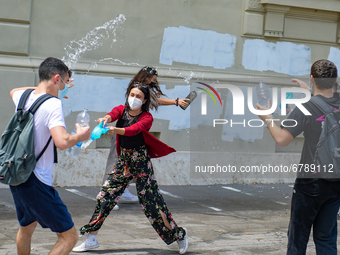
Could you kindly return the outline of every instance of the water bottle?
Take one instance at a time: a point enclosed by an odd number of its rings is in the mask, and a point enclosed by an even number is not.
[[[190,99],[190,100],[189,102],[185,101],[189,104],[185,107],[182,107],[180,104],[180,107],[184,110],[188,107],[197,96],[197,95],[196,91],[191,91],[186,98],[186,99]]]
[[[90,117],[87,109],[85,109],[80,113],[78,114],[77,119],[77,123],[82,127],[86,127],[88,126],[90,121]],[[70,148],[66,149],[66,154],[70,156],[79,156],[82,143],[82,142],[77,143],[77,144]],[[76,134],[76,129],[75,127],[71,134],[72,135]]]
[[[109,127],[107,125],[103,126],[103,122],[104,123],[102,120],[93,130],[91,136],[91,138],[87,141],[81,145],[81,148],[85,150],[90,144],[93,140],[98,139],[100,138],[102,134],[106,134],[109,130]]]
[[[267,107],[268,98],[269,100],[270,98],[270,91],[268,86],[261,80],[260,79],[258,86],[256,88],[256,92],[258,100],[258,103],[262,106]]]

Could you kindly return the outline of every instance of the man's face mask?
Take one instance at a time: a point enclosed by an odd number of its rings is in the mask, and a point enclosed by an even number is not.
[[[65,97],[68,91],[68,87],[67,85],[61,77],[60,78],[65,85],[65,88],[62,90],[61,91],[58,84],[58,88],[59,90],[58,93],[58,98],[61,99]]]

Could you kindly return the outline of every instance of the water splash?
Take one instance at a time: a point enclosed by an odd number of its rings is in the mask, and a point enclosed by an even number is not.
[[[118,62],[124,65],[128,65],[128,66],[132,65],[139,66],[143,66],[138,63],[134,62],[129,62],[131,63],[124,62],[118,59],[108,58],[106,58],[102,60],[99,60],[99,62],[102,61],[106,61],[111,60],[111,64],[113,62]]]
[[[104,58],[97,61],[93,62],[91,62],[87,70],[86,75],[92,70],[95,70],[93,69],[97,68],[98,64],[101,62],[107,61],[111,61],[111,63],[116,62],[117,62],[123,65],[132,66],[130,65],[137,66],[143,66],[138,63],[132,62],[129,63],[125,62],[124,62],[118,59],[110,58]]]
[[[187,71],[183,72],[186,73],[184,74],[180,71],[175,71],[175,76],[178,78],[183,78],[184,82],[188,85],[191,83],[193,78],[194,78],[199,81],[200,80],[204,81],[204,73],[198,72],[199,73],[195,73],[192,71],[191,70],[188,76],[187,73],[186,75]],[[168,75],[171,71],[171,68],[169,68],[169,70]]]
[[[84,37],[77,41],[75,40],[71,41],[69,45],[64,48],[66,56],[65,55],[62,59],[69,68],[73,69],[79,60],[85,53],[98,48],[98,47],[102,46],[104,41],[108,40],[112,34],[113,38],[112,40],[111,47],[117,40],[117,33],[122,31],[121,25],[125,23],[125,15],[121,14],[116,17],[116,18],[105,23],[101,26],[96,27],[85,35]]]
[[[118,59],[110,58],[104,58],[97,61],[90,63],[90,64],[87,70],[86,75],[92,70],[93,70],[98,67],[99,62],[110,61],[112,62],[110,63],[117,62],[123,65],[132,66],[137,66],[142,67],[140,66],[145,66],[147,65],[137,63],[135,62],[129,62],[131,63],[124,62]],[[183,72],[180,71],[176,71],[175,73],[176,77],[181,78],[183,78],[184,82],[189,86],[192,79],[196,74],[192,71],[189,72],[191,73],[187,76],[181,73]],[[201,77],[195,77],[199,80],[204,80],[204,75],[201,74]],[[171,68],[168,69],[169,71],[163,74],[167,75],[170,74],[172,72]],[[156,66],[154,68],[157,70],[160,68]]]
[[[189,85],[190,83],[190,81],[195,74],[194,72],[190,71],[190,75],[183,80]]]
[[[65,63],[70,69],[74,69],[80,58],[82,58],[85,53],[96,49],[103,46],[104,41],[108,40],[111,36],[112,39],[111,48],[116,41],[117,41],[118,35],[123,29],[121,25],[125,23],[126,19],[125,14],[119,14],[116,18],[107,22],[100,26],[96,27],[79,40],[72,40],[69,45],[64,48],[65,52],[65,55],[62,59]],[[98,67],[98,63],[106,61],[116,62],[123,65],[132,66],[145,66],[138,63],[130,62],[131,63],[124,62],[118,59],[112,58],[104,58],[97,61],[90,63],[85,76],[92,70]],[[191,70],[189,76],[183,75],[181,71],[176,71],[176,76],[184,79],[185,84],[190,84],[191,79],[196,75]],[[170,67],[168,74],[172,72]],[[201,78],[203,81],[203,76]]]

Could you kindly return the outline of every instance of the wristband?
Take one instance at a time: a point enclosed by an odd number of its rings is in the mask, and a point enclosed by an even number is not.
[[[179,98],[176,98],[175,103],[176,106],[178,106]]]

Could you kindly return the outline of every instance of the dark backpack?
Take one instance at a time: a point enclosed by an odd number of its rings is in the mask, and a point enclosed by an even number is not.
[[[332,182],[335,181],[340,181],[340,111],[336,110],[332,108],[323,100],[319,97],[313,96],[310,101],[321,111],[325,114],[325,119],[322,124],[322,131],[318,142],[316,148],[315,157],[314,155],[315,173],[314,171],[315,178],[322,178]]]
[[[52,138],[51,136],[44,148],[37,158],[35,158],[34,141],[34,114],[41,104],[53,96],[46,94],[39,97],[28,110],[24,110],[24,108],[26,101],[33,89],[29,89],[24,92],[20,99],[17,109],[17,111],[13,116],[1,137],[0,148],[0,182],[14,186],[18,185],[27,181],[35,167],[37,162],[46,150]]]

